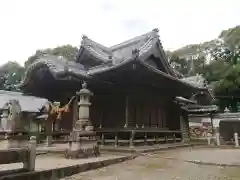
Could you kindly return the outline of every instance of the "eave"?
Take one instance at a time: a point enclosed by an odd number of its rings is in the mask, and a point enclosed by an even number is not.
[[[105,63],[111,61],[111,59],[112,55],[110,50],[108,49],[110,48],[105,47],[90,39],[86,36],[84,36],[83,35],[81,44],[77,57],[77,62],[81,63],[83,61],[87,58],[85,57],[91,56],[97,61],[101,63]]]
[[[84,69],[80,69],[80,64],[78,64],[74,62],[67,62],[67,60],[60,59],[56,59],[58,58],[54,56],[47,56],[37,60],[32,64],[30,65],[25,73],[25,74],[24,78],[19,86],[21,88],[28,84],[28,80],[29,82],[33,73],[42,68],[44,68],[51,74],[53,78],[58,79],[63,79],[68,76],[77,77],[75,78],[84,79],[82,80],[87,79],[89,78],[85,70]]]

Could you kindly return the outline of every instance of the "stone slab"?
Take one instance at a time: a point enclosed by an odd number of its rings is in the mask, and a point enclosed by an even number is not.
[[[129,153],[142,153],[159,151],[168,149],[172,149],[186,147],[190,147],[195,145],[196,144],[182,143],[168,143],[170,144],[165,144],[149,146],[136,146],[133,148],[129,148],[129,146],[122,146],[116,147],[108,145],[104,146],[100,146],[100,149],[101,153],[108,152]],[[37,152],[40,153],[62,153],[67,149],[68,145],[69,144],[55,144],[51,147],[47,147],[41,146],[37,147]]]
[[[193,144],[185,143],[172,143],[170,144],[153,145],[151,146],[136,146],[133,148],[125,147],[121,147],[105,146],[101,147],[101,152],[104,151],[112,152],[131,153],[142,153],[153,152],[165,150],[172,149],[187,147],[195,146]]]
[[[8,175],[4,177],[0,177],[7,180],[37,180],[52,179],[50,178],[56,179],[63,178],[67,176],[70,176],[74,174],[86,171],[86,170],[90,170],[113,164],[127,160],[133,159],[135,157],[133,156],[103,156],[95,158],[81,159],[71,160],[65,159],[63,155],[58,155],[54,154],[56,155],[45,155],[37,156],[36,163],[35,171],[33,172],[21,173],[12,175]],[[19,164],[14,164],[4,165],[4,167],[0,167],[0,170],[7,170],[21,168],[21,164],[17,163]]]

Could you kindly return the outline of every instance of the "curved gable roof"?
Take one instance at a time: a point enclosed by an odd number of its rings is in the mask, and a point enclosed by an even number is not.
[[[77,57],[77,61],[69,61],[64,58],[48,55],[41,57],[28,68],[24,79],[21,85],[27,84],[29,78],[30,78],[32,73],[39,68],[46,67],[49,72],[56,78],[60,78],[65,75],[69,76],[70,75],[83,79],[90,78],[94,75],[106,72],[111,70],[115,68],[120,68],[125,64],[134,61],[138,61],[142,64],[150,67],[149,70],[156,72],[161,72],[158,74],[165,75],[172,79],[176,79],[183,83],[187,85],[188,84],[178,78],[174,71],[168,62],[165,54],[158,34],[158,29],[153,30],[144,34],[123,42],[117,45],[110,47],[106,47],[90,39],[86,36],[83,36],[82,41]],[[162,71],[156,67],[152,67],[145,61],[152,56],[156,57],[156,59],[164,67]],[[100,62],[96,66],[85,68],[81,61],[86,61],[88,57],[93,57]]]

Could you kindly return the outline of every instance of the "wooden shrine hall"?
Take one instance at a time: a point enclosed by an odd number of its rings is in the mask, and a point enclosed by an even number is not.
[[[96,132],[102,135],[102,141],[113,141],[117,139],[119,143],[135,139],[136,142],[156,141],[156,137],[162,138],[166,142],[189,139],[188,112],[180,107],[182,103],[188,104],[193,101],[188,100],[192,95],[202,91],[207,91],[206,87],[197,87],[178,78],[176,73],[169,64],[165,54],[158,34],[158,30],[155,29],[147,33],[111,47],[106,47],[88,38],[87,36],[83,36],[79,50],[76,58],[69,61],[63,57],[59,57],[46,54],[39,55],[39,59],[31,65],[30,65],[22,82],[21,88],[24,93],[46,98],[52,101],[59,101],[63,105],[82,88],[81,85],[83,81],[87,83],[87,88],[94,94],[91,98],[90,117],[91,122]],[[60,123],[60,128],[66,130],[71,131],[74,123],[77,119],[77,107],[72,107],[70,113],[64,115]],[[175,97],[183,97],[179,99]]]

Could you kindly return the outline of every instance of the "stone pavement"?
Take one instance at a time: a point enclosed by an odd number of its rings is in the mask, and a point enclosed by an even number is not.
[[[140,146],[136,146],[133,148],[129,148],[129,146],[123,146],[115,147],[112,145],[110,145],[100,146],[101,152],[108,152],[114,153],[112,152],[128,153],[132,153],[137,152],[135,153],[148,152],[158,151],[160,150],[173,149],[183,147],[187,147],[192,146],[191,144],[187,143],[170,143],[168,144],[155,145],[147,146],[146,145]],[[38,145],[37,150],[38,153],[45,152],[55,152],[55,153],[59,152],[63,152],[68,148],[68,144],[63,144],[57,143],[59,144],[53,144],[53,146],[47,147],[44,144]]]
[[[214,163],[225,163],[228,165],[237,165],[240,161],[240,154],[240,150],[228,149],[215,149],[193,148],[185,148],[183,149],[170,150],[166,151],[152,154],[145,154],[133,160],[94,170],[77,174],[63,179],[66,180],[123,180],[129,179],[134,180],[155,180],[159,179],[166,180],[173,180],[171,179],[180,180],[240,180],[240,167],[233,167],[214,165]],[[188,161],[200,161],[204,162],[204,161],[213,163],[213,165],[204,165],[193,163],[185,162]]]
[[[99,157],[95,157],[84,159],[65,159],[64,155],[62,154],[47,154],[45,155],[38,155],[36,159],[35,169],[36,171],[47,170],[64,167],[70,166],[79,165],[91,162],[93,162],[110,159],[114,159],[122,156],[114,155],[104,155],[104,154]],[[0,165],[0,171],[5,170],[15,169],[22,168],[23,164],[21,163],[16,163],[12,164]]]

